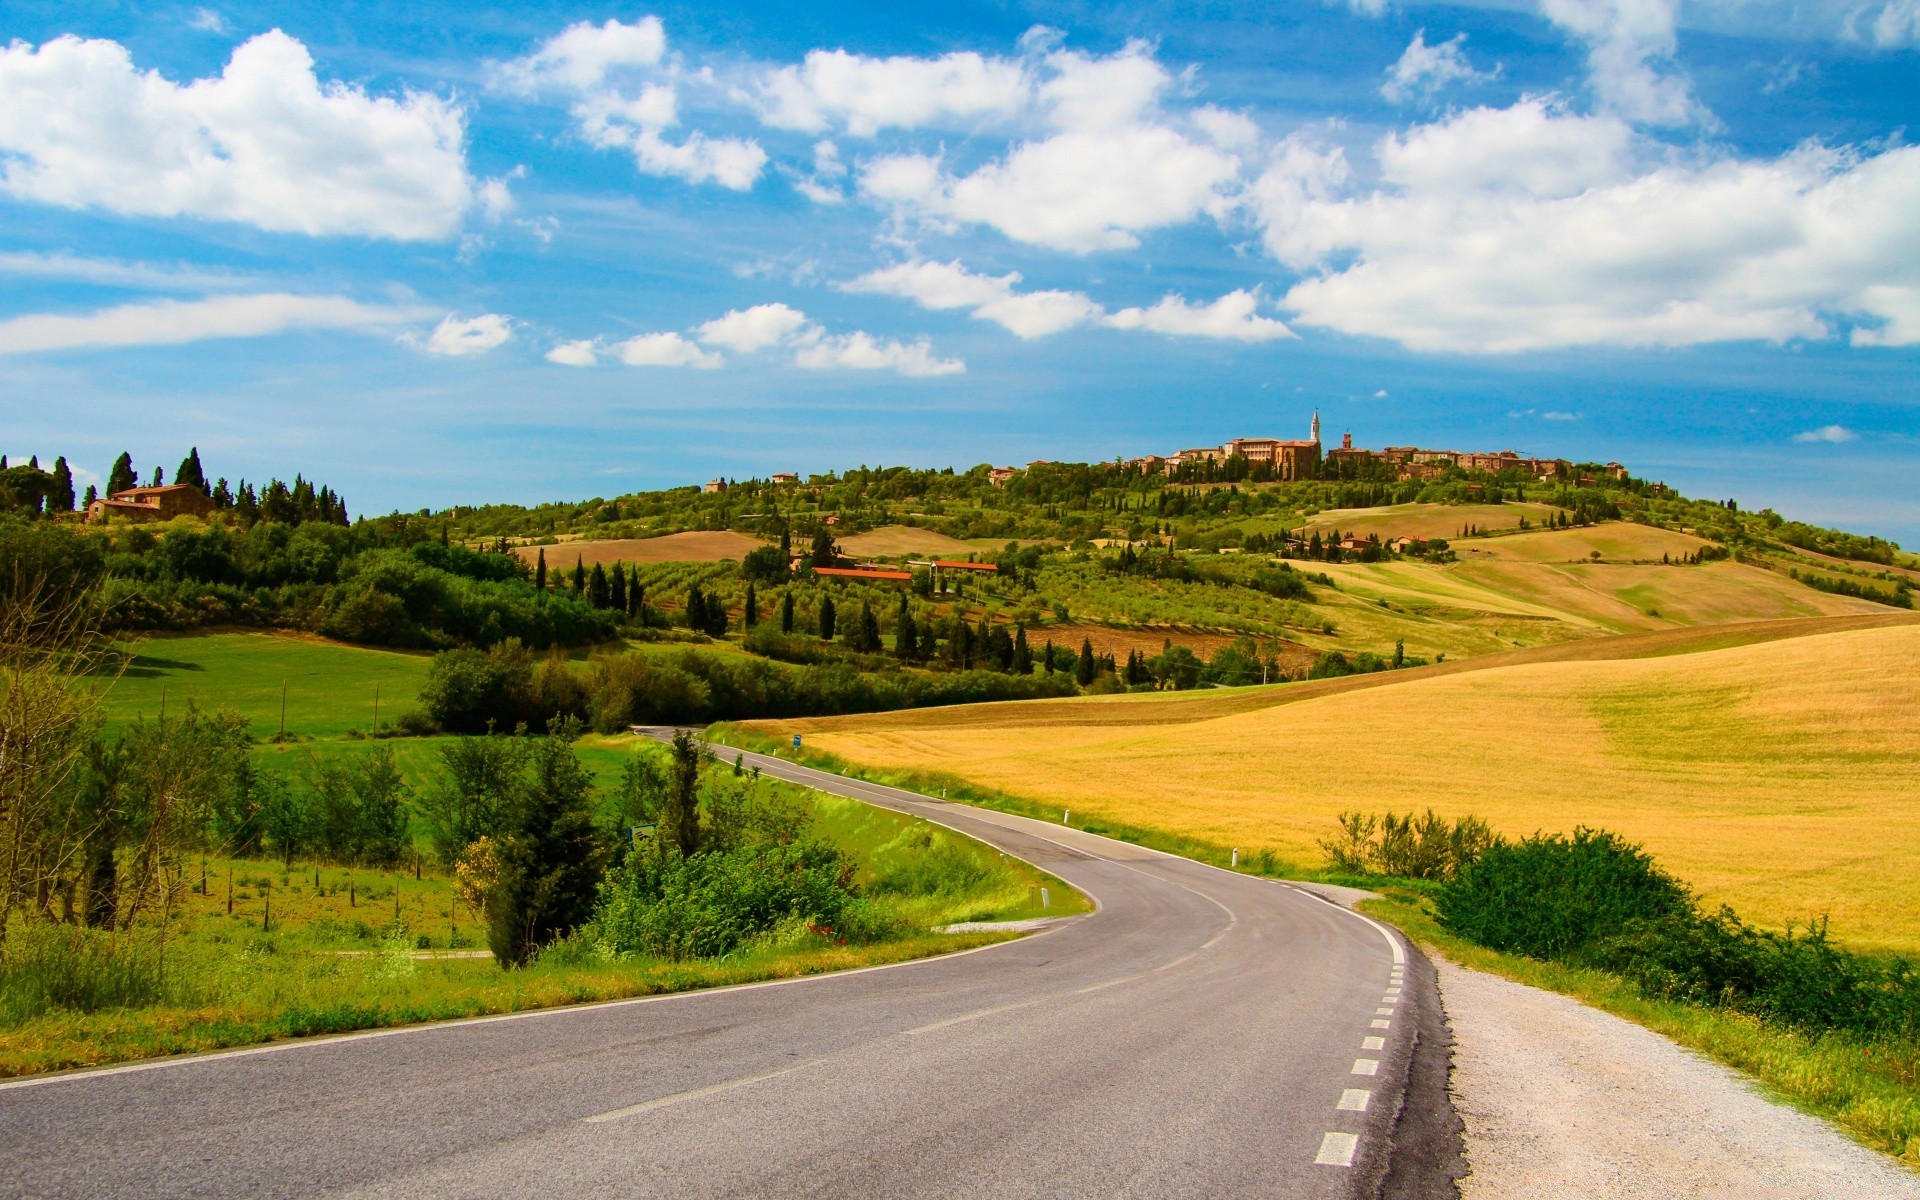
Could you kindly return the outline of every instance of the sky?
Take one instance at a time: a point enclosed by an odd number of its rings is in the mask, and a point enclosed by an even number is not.
[[[68,457],[84,487],[126,449],[143,476],[197,446],[211,477],[312,477],[339,489],[354,512],[573,499],[783,471],[1127,458],[1250,436],[1303,437],[1316,410],[1332,440],[1613,460],[1682,490],[1920,545],[1920,153],[1920,0],[1308,0],[1274,2],[722,5],[220,4],[10,0],[0,11],[0,452]]]

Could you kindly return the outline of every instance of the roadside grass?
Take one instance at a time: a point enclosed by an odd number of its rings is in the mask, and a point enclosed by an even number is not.
[[[385,727],[416,702],[430,659],[428,655],[357,647],[300,635],[258,632],[226,632],[177,636],[151,636],[122,643],[131,654],[118,678],[103,678],[102,714],[111,726],[159,715],[163,699],[168,711],[177,712],[190,699],[206,710],[229,707],[247,718],[255,738],[269,738],[279,731],[283,683],[286,689],[287,732],[303,737],[330,738],[372,729],[375,692],[378,687],[381,723]]]
[[[1773,1096],[1834,1123],[1858,1140],[1920,1171],[1920,1039],[1876,1039],[1835,1032],[1812,1034],[1763,1023],[1753,1017],[1729,1011],[1648,998],[1629,982],[1609,973],[1488,950],[1441,929],[1425,896],[1400,881],[1375,881],[1383,896],[1359,903],[1359,910],[1396,926],[1425,949],[1466,967],[1495,974],[1526,985],[1557,992],[1645,1027],[1750,1076]]]
[[[120,934],[16,921],[7,967],[0,974],[0,1077],[307,1036],[671,992],[894,962],[985,945],[1014,935],[1001,931],[935,932],[946,925],[1072,915],[1091,907],[1084,897],[1054,876],[971,839],[906,815],[808,791],[815,833],[839,846],[858,865],[857,882],[898,926],[898,935],[876,943],[847,945],[809,934],[796,943],[761,943],[718,959],[605,961],[566,952],[544,957],[523,971],[504,972],[475,951],[486,946],[486,928],[457,899],[447,876],[426,868],[382,870],[300,861],[293,864],[211,856],[179,862],[169,917]],[[579,750],[603,781],[614,775],[638,739],[607,738]],[[313,743],[337,753],[365,753],[367,743]],[[432,745],[396,743],[423,756]]]
[[[1393,677],[1287,700],[1298,685],[1160,702],[1151,697],[927,710],[918,713],[754,724],[752,730],[778,738],[802,731],[809,747],[869,769],[960,778],[981,789],[1025,798],[1047,816],[1070,807],[1077,819],[1169,834],[1308,866],[1325,860],[1318,847],[1343,810],[1435,810],[1448,819],[1477,814],[1509,837],[1600,825],[1644,846],[1712,905],[1724,902],[1770,929],[1828,916],[1835,939],[1859,949],[1920,950],[1920,678],[1920,625],[1900,623],[1665,657],[1528,663]],[[1217,703],[1221,715],[1195,720]]]

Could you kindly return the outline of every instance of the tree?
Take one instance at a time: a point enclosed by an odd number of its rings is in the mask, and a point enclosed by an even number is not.
[[[193,486],[210,495],[210,491],[196,447],[190,449],[189,455],[183,459],[175,475],[175,484]]]
[[[129,452],[124,452],[115,460],[110,470],[106,485],[106,495],[110,497],[118,493],[137,486],[137,477]]]
[[[1083,638],[1083,643],[1078,659],[1075,676],[1076,682],[1083,687],[1092,684],[1097,673],[1097,662],[1089,638]]]
[[[266,848],[279,855],[288,868],[296,855],[308,851],[315,843],[319,824],[311,793],[304,789],[292,787],[284,777],[271,772],[260,772],[255,782],[259,828]]]
[[[577,595],[584,593],[587,585],[587,577],[581,557],[577,554],[575,567],[572,574],[572,590]]]
[[[697,793],[701,754],[699,746],[684,729],[676,732],[671,745],[670,785],[662,799],[659,813],[657,842],[662,850],[672,850],[689,857],[698,852],[702,837]]]
[[[706,600],[697,584],[690,588],[685,607],[685,616],[687,627],[695,631],[705,631],[709,623]]]
[[[834,637],[836,621],[836,613],[831,597],[823,597],[818,613],[818,634],[822,639],[830,640]]]
[[[838,560],[831,529],[822,525],[813,534],[810,558],[813,567],[834,567]]]
[[[156,464],[152,476],[149,486],[154,487],[159,487],[164,485],[165,481],[164,469]]]
[[[881,648],[881,638],[877,619],[869,602],[863,600],[854,637],[855,649],[864,653],[878,652]]]
[[[381,745],[354,760],[329,762],[321,766],[312,781],[319,803],[319,846],[334,860],[388,867],[400,859],[407,832],[406,810],[411,791],[403,779],[392,746]]]
[[[53,478],[53,487],[47,498],[47,507],[49,512],[70,512],[74,510],[75,495],[71,470],[64,456],[56,457],[52,474]]]
[[[723,637],[728,630],[729,618],[726,606],[717,596],[707,597],[704,631],[710,636],[716,638]]]
[[[500,873],[490,907],[489,944],[502,967],[522,967],[537,950],[571,931],[590,916],[605,862],[605,847],[595,828],[592,812],[593,776],[578,760],[571,744],[580,728],[571,720],[535,742],[529,752],[529,772],[520,782],[500,850]]]
[[[759,617],[757,596],[753,580],[749,580],[745,594],[742,618],[742,624],[744,628],[751,629],[757,625]]]
[[[1053,644],[1050,639],[1045,642],[1043,650],[1043,665],[1045,673],[1049,675],[1054,674],[1055,664],[1055,652]]]
[[[484,837],[500,839],[508,833],[507,825],[529,757],[529,739],[496,735],[456,738],[440,750],[444,772],[434,785],[415,799],[428,844],[441,864],[452,866],[470,844]]]
[[[618,612],[625,614],[628,610],[628,580],[625,564],[616,562],[612,574],[609,607]]]
[[[793,634],[795,626],[795,603],[791,590],[783,592],[781,611],[781,629],[784,634]]]
[[[538,552],[535,574],[535,585],[538,590],[545,591],[547,579],[547,564],[543,546]]]
[[[1024,625],[1018,625],[1014,636],[1011,672],[1019,676],[1030,676],[1033,672],[1033,657],[1028,643]]]
[[[916,658],[918,650],[918,641],[916,625],[910,612],[903,611],[899,616],[896,626],[894,652],[896,657],[904,661]]]
[[[611,606],[611,589],[609,580],[603,564],[597,562],[591,573],[587,591],[589,603],[596,609],[604,609]]]

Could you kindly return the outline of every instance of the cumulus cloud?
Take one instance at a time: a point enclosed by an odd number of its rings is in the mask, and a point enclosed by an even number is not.
[[[669,59],[664,28],[657,17],[647,16],[629,25],[612,18],[600,25],[582,21],[569,26],[528,55],[500,66],[496,73],[496,86],[525,95],[557,94],[569,98],[577,133],[593,146],[630,152],[639,171],[695,184],[714,183],[732,190],[749,190],[759,178],[768,160],[764,149],[752,139],[712,136],[696,130],[675,142],[665,132],[679,123],[678,71]]]
[[[768,303],[741,310],[731,310],[723,316],[700,325],[696,331],[700,341],[712,345],[720,345],[746,354],[785,342],[810,324],[805,314],[783,303]]]
[[[932,377],[963,373],[966,365],[959,359],[936,358],[927,339],[906,343],[891,339],[879,339],[861,330],[843,335],[822,335],[800,346],[795,357],[796,364],[807,369],[891,370],[908,377]]]
[[[1866,26],[1866,36],[1877,46],[1884,49],[1920,45],[1920,0],[1891,0],[1874,13],[1871,6],[1859,11],[1855,19],[1871,16]]]
[[[1800,443],[1814,443],[1843,444],[1856,440],[1857,435],[1846,427],[1836,424],[1832,424],[1796,434],[1793,440]]]
[[[591,367],[598,363],[598,342],[594,339],[582,339],[559,343],[550,349],[544,357],[547,361],[561,365],[580,367]]]
[[[1169,295],[1151,308],[1128,308],[1112,313],[1083,293],[1063,290],[1017,291],[1021,277],[1016,271],[998,277],[970,272],[960,263],[914,260],[874,271],[841,285],[843,290],[903,297],[932,310],[969,309],[975,318],[994,321],[1026,341],[1088,324],[1176,335],[1251,341],[1293,336],[1282,322],[1256,315],[1257,297],[1249,291],[1233,291],[1209,305],[1192,306],[1182,297]]]
[[[1235,290],[1206,305],[1191,305],[1181,296],[1169,295],[1152,307],[1122,309],[1105,318],[1106,324],[1119,329],[1140,329],[1177,336],[1192,336],[1254,342],[1296,337],[1282,321],[1258,315],[1258,297],[1249,290]]]
[[[181,84],[135,68],[128,49],[113,41],[62,36],[36,48],[22,41],[0,50],[0,190],[18,198],[75,209],[96,208],[127,214],[234,221],[277,232],[433,241],[454,236],[476,193],[466,166],[464,117],[457,104],[418,91],[386,98],[340,82],[321,85],[303,43],[275,29],[236,47],[221,75]]]
[[[616,345],[613,349],[625,364],[639,366],[687,366],[706,369],[718,368],[725,362],[721,355],[703,350],[697,345],[673,331],[639,335]]]
[[[1834,317],[1853,321],[1856,345],[1920,344],[1920,234],[1909,215],[1920,208],[1920,148],[1901,147],[1870,156],[1810,145],[1775,159],[1675,162],[1656,145],[1642,145],[1617,116],[1573,116],[1534,99],[1506,110],[1476,109],[1384,139],[1375,148],[1381,185],[1359,187],[1341,152],[1289,143],[1256,186],[1256,207],[1270,254],[1307,275],[1282,300],[1300,324],[1390,338],[1417,349],[1485,354],[1582,345],[1673,346],[1732,340],[1782,340],[1825,336]]]
[[[83,315],[33,314],[0,321],[0,354],[161,345],[177,345],[213,339],[267,336],[295,329],[339,329],[373,331],[391,329],[427,315],[418,308],[366,305],[341,296],[305,296],[281,293],[265,293],[188,301],[168,300],[118,306]]]
[[[451,357],[466,357],[485,353],[507,342],[512,337],[511,320],[503,315],[489,313],[466,319],[459,319],[450,314],[446,315],[426,340],[423,347],[428,353]]]
[[[1214,112],[1196,122],[1177,120],[1162,110],[1162,99],[1175,81],[1143,43],[1132,43],[1113,55],[1097,57],[1059,49],[1044,55],[1034,101],[1051,135],[1017,144],[1005,156],[965,174],[950,174],[941,158],[914,154],[884,156],[867,164],[858,183],[863,194],[908,216],[936,222],[987,225],[1018,241],[1080,253],[1137,246],[1140,233],[1229,211],[1241,168],[1240,160],[1219,142],[1245,136],[1246,128]]]
[[[1425,43],[1423,30],[1418,30],[1400,58],[1388,72],[1388,81],[1379,89],[1383,97],[1397,103],[1433,94],[1456,82],[1486,79],[1490,76],[1474,70],[1463,52],[1467,36],[1462,32],[1449,41],[1430,46]]]
[[[1687,79],[1670,64],[1675,51],[1675,0],[1540,0],[1541,11],[1549,20],[1588,45],[1589,84],[1600,101],[1612,111],[1633,120],[1662,125],[1686,124],[1705,115],[1692,97]]]
[[[884,128],[917,128],[949,122],[1011,117],[1027,102],[1030,86],[1020,63],[959,51],[934,58],[893,57],[877,58],[836,50],[813,50],[799,66],[785,66],[765,73],[753,86],[751,95],[767,125],[818,134],[838,124],[854,137],[871,137]]]

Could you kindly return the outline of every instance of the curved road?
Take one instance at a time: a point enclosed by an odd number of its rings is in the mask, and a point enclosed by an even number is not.
[[[1428,966],[1391,931],[1300,889],[1227,872],[1055,825],[945,802],[749,754],[765,773],[932,819],[1036,863],[1095,897],[1099,911],[1019,940],[945,958],[791,981],[301,1042],[0,1085],[0,1196],[674,1196],[974,1196],[1452,1196],[1459,1128],[1446,1099],[1446,1036]]]

